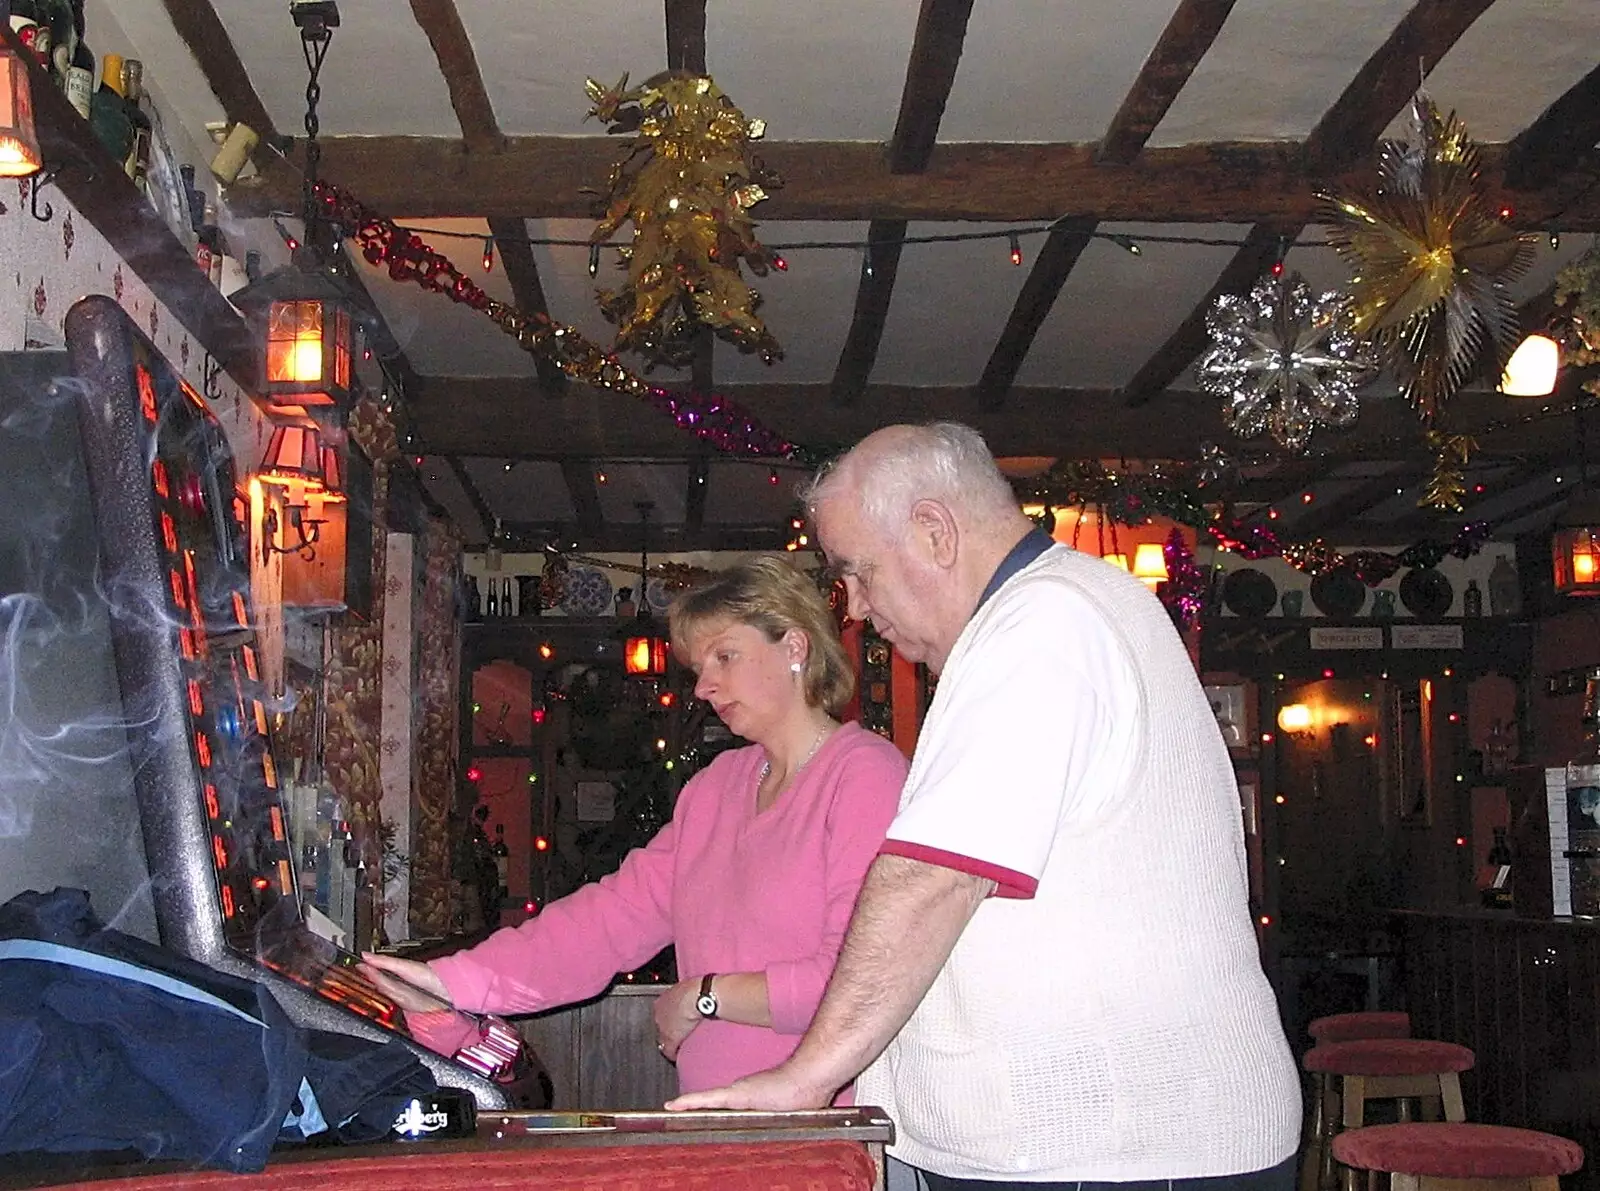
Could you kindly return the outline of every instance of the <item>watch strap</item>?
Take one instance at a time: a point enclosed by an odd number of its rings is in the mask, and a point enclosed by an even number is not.
[[[713,1018],[717,1016],[718,1004],[713,988],[716,973],[706,973],[702,979],[696,1005],[697,1009],[703,1017]]]

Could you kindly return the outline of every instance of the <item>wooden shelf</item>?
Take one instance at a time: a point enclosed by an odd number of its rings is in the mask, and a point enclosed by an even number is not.
[[[49,181],[104,238],[207,352],[248,392],[255,393],[259,368],[254,339],[244,319],[200,271],[189,248],[180,241],[94,135],[88,121],[82,118],[8,27],[0,26],[0,39],[28,63],[37,133]]]

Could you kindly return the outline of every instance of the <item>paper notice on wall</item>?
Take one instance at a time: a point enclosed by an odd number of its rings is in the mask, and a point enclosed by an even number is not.
[[[578,782],[575,787],[576,819],[581,822],[611,822],[615,817],[615,788],[610,782]]]
[[[1556,916],[1570,916],[1572,912],[1571,881],[1571,863],[1565,854],[1569,848],[1569,832],[1567,814],[1566,774],[1564,769],[1552,768],[1545,771],[1545,780],[1551,856],[1552,914]]]

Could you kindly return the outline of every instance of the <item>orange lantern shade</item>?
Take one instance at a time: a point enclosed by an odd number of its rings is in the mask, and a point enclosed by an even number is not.
[[[0,43],[0,176],[28,177],[42,170],[42,157],[35,130],[32,109],[31,86],[26,63],[6,45]]]
[[[1555,590],[1559,595],[1600,596],[1600,498],[1585,493],[1575,499],[1557,520],[1552,537],[1552,562]]]
[[[325,452],[320,432],[314,425],[291,424],[275,426],[262,462],[259,474],[262,480],[299,481],[320,489],[325,484],[324,465]]]
[[[309,413],[312,417],[341,417],[354,404],[358,382],[353,374],[352,347],[359,298],[333,267],[314,269],[292,265],[279,269],[233,293],[230,298],[249,318],[263,353],[262,394],[281,416]]]
[[[660,676],[666,672],[668,644],[665,639],[647,636],[634,636],[626,639],[624,653],[625,672],[630,675],[649,676]]]

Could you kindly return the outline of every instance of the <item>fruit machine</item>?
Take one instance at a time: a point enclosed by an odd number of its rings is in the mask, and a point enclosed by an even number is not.
[[[68,311],[66,334],[90,513],[98,548],[98,591],[104,595],[114,675],[126,731],[133,799],[148,873],[148,896],[160,945],[234,974],[266,980],[293,1020],[310,1027],[371,1037],[400,1036],[444,1085],[469,1090],[480,1110],[540,1107],[538,1074],[516,1031],[497,1019],[472,1017],[438,1004],[424,1012],[409,1011],[367,979],[354,956],[310,929],[302,906],[279,769],[275,758],[251,606],[249,504],[222,428],[199,395],[171,369],[115,302],[90,296]]]

